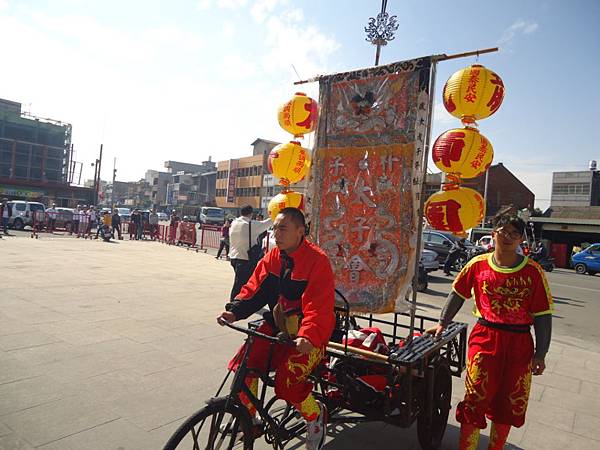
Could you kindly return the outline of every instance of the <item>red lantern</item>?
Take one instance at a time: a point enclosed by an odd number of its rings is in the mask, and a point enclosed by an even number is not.
[[[493,147],[487,138],[481,134],[477,129],[467,127],[460,129],[452,129],[445,132],[437,138],[432,149],[432,158],[438,168],[444,172],[454,174],[462,178],[473,178],[482,174],[488,169],[492,162],[493,158]]]
[[[442,231],[448,231],[458,235],[464,235],[467,230],[476,226],[480,223],[485,214],[485,205],[483,197],[476,191],[472,189],[459,187],[456,185],[445,185],[442,191],[432,194],[426,202],[424,207],[425,215],[430,225],[435,229]]]

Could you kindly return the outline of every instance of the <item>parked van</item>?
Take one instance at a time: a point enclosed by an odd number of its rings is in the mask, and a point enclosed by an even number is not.
[[[18,200],[14,200],[9,202],[12,207],[12,217],[9,218],[9,227],[13,228],[16,230],[21,230],[26,226],[31,226],[33,222],[33,214],[37,211],[45,212],[46,208],[44,204],[37,202],[31,202]]]
[[[200,211],[200,216],[199,218],[201,223],[204,224],[222,225],[225,219],[225,215],[223,209],[215,207],[202,207]]]

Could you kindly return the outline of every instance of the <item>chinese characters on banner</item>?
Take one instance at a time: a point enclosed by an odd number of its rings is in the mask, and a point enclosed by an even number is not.
[[[228,178],[226,195],[227,203],[235,203],[236,193],[236,185],[238,164],[238,160],[232,158],[229,162]]]
[[[320,84],[321,117],[318,128],[308,209],[312,237],[329,256],[336,278],[336,287],[348,299],[352,311],[380,313],[404,310],[404,299],[411,284],[415,268],[419,202],[423,168],[423,151],[429,123],[429,84],[431,63],[429,57],[386,66],[322,78]]]

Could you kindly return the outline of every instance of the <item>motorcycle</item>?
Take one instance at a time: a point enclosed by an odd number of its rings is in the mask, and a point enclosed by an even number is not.
[[[537,253],[532,253],[530,256],[531,259],[539,264],[544,270],[548,272],[552,272],[553,271],[555,267],[554,262],[554,258]]]
[[[104,224],[100,230],[100,235],[101,237],[105,242],[109,242],[112,237],[113,237],[112,232],[109,226],[105,225]]]

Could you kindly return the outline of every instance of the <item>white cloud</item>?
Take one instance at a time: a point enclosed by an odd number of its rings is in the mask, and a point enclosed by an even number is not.
[[[538,28],[539,27],[537,23],[528,23],[523,29],[523,33],[526,34],[530,34],[536,31]]]
[[[222,8],[229,9],[235,9],[243,7],[247,4],[247,0],[217,0],[217,5]]]
[[[211,8],[212,4],[212,0],[198,0],[197,3],[197,9],[203,11],[205,11]]]
[[[9,0],[0,0],[0,11],[2,11],[8,9],[9,5]]]
[[[520,34],[531,34],[535,32],[539,27],[536,22],[521,20],[523,19],[517,19],[513,24],[504,31],[502,37],[499,39],[498,44],[507,44]]]
[[[84,163],[83,179],[92,177],[89,163],[97,157],[100,142],[104,144],[103,178],[111,172],[113,157],[117,157],[117,180],[135,180],[141,178],[147,169],[161,169],[163,162],[169,159],[198,162],[212,156],[215,161],[245,155],[255,137],[284,141],[291,137],[279,128],[276,117],[277,107],[299,89],[292,84],[297,78],[291,67],[292,62],[304,78],[331,71],[332,54],[340,47],[334,38],[326,35],[309,22],[301,22],[303,11],[291,8],[280,11],[270,10],[264,26],[254,25],[249,9],[244,12],[247,23],[256,28],[254,35],[259,39],[252,54],[241,53],[234,40],[220,39],[218,57],[202,37],[201,30],[186,31],[184,27],[166,22],[147,29],[122,29],[102,24],[93,17],[70,15],[50,15],[33,12],[25,19],[0,14],[0,42],[13,42],[3,48],[3,57],[19,67],[19,71],[0,71],[0,97],[31,104],[31,112],[38,116],[55,118],[72,124],[76,160]],[[224,22],[222,34],[233,36],[237,18],[233,17]],[[307,94],[317,99],[317,84],[301,86]],[[50,68],[41,77],[39,68]],[[57,61],[66,62],[62,67]]]
[[[263,23],[270,13],[271,14],[280,1],[281,0],[256,0],[251,9],[251,14],[257,23]]]
[[[271,49],[262,57],[262,63],[265,70],[276,70],[289,73],[292,78],[297,78],[292,67],[292,63],[302,77],[310,77],[322,73],[329,68],[328,58],[340,48],[340,44],[332,37],[325,35],[316,27],[300,20],[301,15],[285,12],[280,16],[271,16],[266,23],[267,34],[264,42]]]
[[[235,36],[236,32],[236,28],[233,22],[229,21],[225,21],[227,22],[224,22],[222,28],[222,32],[224,39],[228,40],[232,40]]]

